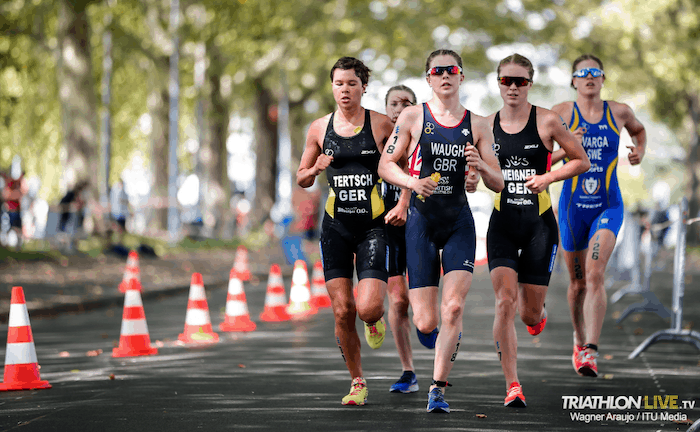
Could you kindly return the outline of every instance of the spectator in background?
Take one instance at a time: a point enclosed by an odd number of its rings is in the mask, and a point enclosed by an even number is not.
[[[41,205],[41,200],[39,196],[39,191],[41,187],[41,181],[36,175],[27,179],[27,192],[23,197],[21,202],[23,233],[26,238],[38,238],[43,237],[43,232],[46,225],[42,223],[42,219],[41,211],[45,209]]]
[[[59,231],[66,234],[73,235],[82,225],[84,216],[83,213],[85,206],[85,201],[82,195],[83,191],[88,187],[87,181],[79,181],[75,186],[66,193],[59,203],[61,215],[59,225]],[[72,222],[70,226],[68,222]]]
[[[112,187],[110,191],[110,213],[112,221],[112,229],[117,237],[117,243],[121,243],[126,230],[126,219],[129,212],[128,203],[128,197],[125,190],[123,179],[121,177]]]
[[[654,245],[652,251],[655,256],[659,248],[664,248],[664,240],[669,230],[669,225],[670,192],[670,187],[665,181],[658,181],[652,188],[652,195],[654,203],[654,207],[651,213],[650,219],[652,240],[654,240]]]
[[[321,196],[320,191],[319,182],[315,182],[308,189],[298,188],[293,189],[292,204],[294,208],[294,221],[291,227],[291,232],[299,234],[303,241],[303,248],[305,255],[310,256],[319,253],[318,242],[320,233],[318,229],[319,209]]]
[[[306,240],[313,241],[318,239],[318,208],[320,197],[319,188],[315,182],[307,191],[305,198],[302,201],[299,209],[301,214],[300,227],[304,237]]]
[[[6,176],[4,172],[0,172],[0,244],[4,244],[5,235],[5,231],[9,229],[9,221],[6,222],[5,208],[4,203],[4,193],[2,193],[5,188],[5,180]]]
[[[16,246],[18,250],[21,246],[22,238],[21,204],[23,196],[28,192],[28,186],[24,176],[24,173],[21,167],[21,159],[16,155],[13,159],[9,176],[4,179],[4,186],[2,190],[3,204],[3,212],[7,213],[9,220],[8,244]]]

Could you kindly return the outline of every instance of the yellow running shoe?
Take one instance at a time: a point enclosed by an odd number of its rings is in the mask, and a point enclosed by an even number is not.
[[[373,349],[377,349],[381,347],[383,343],[385,336],[386,328],[385,323],[383,317],[380,320],[371,325],[365,322],[364,324],[365,328],[365,338],[369,346]]]
[[[350,393],[344,397],[343,396],[342,403],[344,405],[363,405],[367,402],[368,391],[365,379],[361,377],[356,377],[358,378],[353,379],[350,391]]]

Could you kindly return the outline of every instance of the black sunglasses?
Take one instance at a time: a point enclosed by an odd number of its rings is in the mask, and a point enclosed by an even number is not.
[[[449,66],[436,66],[430,69],[427,73],[427,75],[433,75],[442,76],[446,72],[451,75],[460,74],[462,73],[462,68],[456,65],[451,65]]]
[[[528,78],[524,77],[516,77],[504,76],[496,78],[500,84],[509,87],[514,83],[518,87],[522,87],[528,85],[532,80]]]

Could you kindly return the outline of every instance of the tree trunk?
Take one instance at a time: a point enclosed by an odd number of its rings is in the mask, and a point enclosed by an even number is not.
[[[168,57],[162,57],[154,61],[155,71],[150,74],[152,78],[150,85],[151,91],[149,96],[148,103],[152,124],[151,136],[152,152],[151,166],[153,177],[153,182],[151,192],[151,202],[155,206],[154,217],[151,221],[151,227],[158,231],[167,230],[168,207],[167,209],[168,190],[169,114],[169,96],[167,86],[167,79],[169,67]]]
[[[304,150],[306,137],[305,134],[305,124],[304,120],[306,116],[303,107],[303,102],[290,103],[289,113],[290,136],[292,143],[292,159],[293,157],[292,171],[294,178],[299,164]]]
[[[69,188],[82,181],[87,181],[91,204],[98,202],[100,180],[94,177],[94,173],[100,173],[99,152],[98,120],[96,114],[98,112],[97,99],[93,77],[90,43],[90,27],[86,10],[88,1],[78,1],[62,0],[59,5],[58,36],[60,53],[57,71],[58,75],[59,95],[62,113],[62,125],[67,154],[64,177]]]
[[[251,221],[251,228],[255,228],[261,225],[269,217],[270,211],[275,202],[276,196],[277,170],[278,136],[276,124],[276,118],[271,118],[270,114],[276,107],[273,96],[260,79],[256,79],[253,84],[256,93],[254,106],[255,112],[255,143],[256,163],[255,178],[256,188],[255,198],[252,206]]]
[[[686,166],[688,177],[686,197],[689,197],[689,217],[693,218],[698,216],[700,212],[700,104],[699,95],[697,93],[687,95],[687,99],[692,127],[688,149],[688,156],[686,162]],[[687,243],[690,245],[698,245],[700,242],[700,226],[696,223],[688,227]]]
[[[233,238],[233,222],[235,218],[230,207],[231,192],[228,174],[228,152],[226,147],[230,115],[230,109],[228,97],[222,93],[221,78],[221,72],[224,66],[217,62],[222,57],[214,51],[210,57],[211,61],[208,78],[209,82],[210,109],[208,118],[210,131],[208,140],[209,146],[210,162],[206,165],[209,175],[207,207],[216,217],[216,233],[219,238]]]

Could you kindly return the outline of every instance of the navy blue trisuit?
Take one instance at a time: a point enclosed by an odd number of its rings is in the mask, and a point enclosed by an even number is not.
[[[455,270],[462,270],[473,272],[476,246],[476,237],[474,221],[465,193],[465,183],[467,167],[465,153],[466,146],[473,143],[470,112],[466,109],[462,120],[453,127],[445,126],[436,121],[428,104],[424,103],[422,132],[416,147],[409,158],[409,173],[419,178],[429,177],[433,172],[439,172],[441,177],[432,195],[421,201],[413,192],[406,225],[407,272],[409,289],[434,286],[438,286],[440,277],[440,263],[445,274]]]

